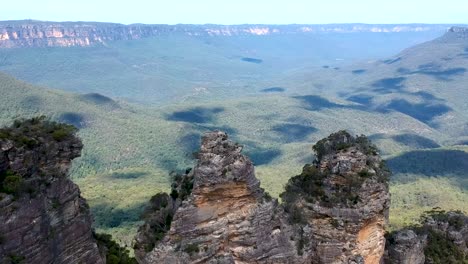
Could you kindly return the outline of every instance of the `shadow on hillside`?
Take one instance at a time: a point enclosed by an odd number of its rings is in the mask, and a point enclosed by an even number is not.
[[[363,69],[357,69],[359,70],[354,70],[353,69],[352,74],[356,74],[356,75],[365,73],[367,71]]]
[[[408,152],[396,157],[386,160],[389,167],[394,174],[399,173],[403,173],[420,174],[428,176],[445,176],[447,175],[460,177],[466,179],[468,176],[467,172],[468,170],[468,153],[458,150],[429,150],[425,151],[421,150],[422,151],[414,151]]]
[[[404,77],[398,77],[394,78],[385,78],[378,80],[371,84],[372,87],[374,87],[373,91],[384,94],[395,92],[399,92],[405,87],[402,83],[407,79]]]
[[[467,70],[466,68],[461,67],[457,67],[453,68],[443,69],[441,65],[434,63],[426,63],[428,64],[423,64],[418,66],[418,69],[413,71],[407,68],[399,68],[397,71],[398,73],[406,75],[413,74],[422,74],[432,76],[440,80],[447,81],[452,81],[451,77],[459,76],[464,74]]]
[[[316,127],[302,125],[300,124],[280,124],[274,126],[273,129],[280,137],[282,142],[288,143],[297,141],[301,141],[305,139],[311,134],[317,131]]]
[[[186,157],[190,159],[194,158],[194,153],[200,151],[201,139],[205,132],[213,131],[217,130],[222,131],[227,133],[230,139],[235,141],[235,137],[237,134],[237,130],[231,127],[227,126],[202,125],[201,125],[195,125],[193,128],[189,128],[187,133],[178,140],[178,144],[183,148]],[[165,168],[168,170],[174,170],[176,162],[172,161],[166,163]]]
[[[392,59],[388,59],[383,61],[384,63],[389,65],[400,61],[401,59],[401,57],[399,57]]]
[[[181,145],[186,153],[191,155],[194,152],[199,150],[200,148],[201,140],[201,136],[202,134],[198,132],[191,132],[181,137],[179,141]]]
[[[264,61],[261,59],[247,57],[243,57],[242,59],[241,57],[241,60],[246,62],[258,64],[262,63]]]
[[[214,121],[216,114],[224,111],[224,108],[220,107],[206,108],[208,107],[197,107],[193,108],[183,111],[177,111],[170,114],[166,116],[166,120],[173,121],[181,121],[191,123],[209,123]]]
[[[119,208],[115,208],[112,204],[102,203],[91,207],[91,211],[94,217],[94,223],[97,228],[113,228],[118,227],[128,222],[135,222],[140,220],[140,216],[142,213],[147,203],[140,203],[136,205],[123,209]]]
[[[303,102],[304,106],[304,109],[311,111],[317,111],[326,108],[341,108],[346,107],[345,105],[341,105],[331,102],[328,100],[322,97],[315,95],[308,95],[304,96],[298,96],[292,97],[299,100]]]
[[[441,146],[434,141],[428,138],[419,135],[413,134],[402,134],[400,135],[396,135],[392,136],[392,139],[399,143],[403,144],[413,149],[424,149],[437,148]]]
[[[278,148],[267,148],[260,146],[257,144],[253,142],[244,142],[243,147],[244,145],[243,151],[242,153],[250,158],[250,159],[254,164],[255,166],[268,164],[272,162],[275,158],[279,157],[282,153],[282,151]]]
[[[80,96],[83,100],[88,102],[93,103],[97,105],[108,105],[114,107],[118,107],[118,104],[112,99],[106,96],[102,95],[98,93],[88,93],[90,94],[85,94]]]
[[[462,75],[467,71],[466,68],[460,67],[445,69],[441,69],[443,68],[439,65],[434,63],[427,63],[429,64],[424,64],[419,66],[417,70],[411,73],[417,73],[422,74],[429,75],[441,80],[445,80],[446,81],[451,80],[450,77],[461,75]]]
[[[286,89],[281,87],[269,87],[271,88],[267,88],[260,90],[260,92],[267,93],[282,92],[286,91]]]
[[[26,96],[21,102],[22,107],[29,108],[39,108],[42,104],[43,103],[41,98],[37,96]]]
[[[61,114],[58,119],[61,122],[69,124],[81,129],[85,127],[85,116],[82,114],[77,113],[73,112],[67,112]]]
[[[349,101],[353,102],[358,103],[365,106],[370,106],[372,105],[372,101],[374,97],[374,96],[362,94],[357,94],[359,95],[354,95],[347,98],[345,98]]]
[[[140,177],[142,177],[148,175],[148,173],[146,172],[114,172],[116,173],[112,173],[111,176],[112,178],[121,179],[136,179]]]
[[[443,104],[419,103],[411,103],[403,99],[394,99],[388,104],[384,106],[379,106],[379,111],[384,112],[384,113],[392,110],[400,112],[410,116],[422,122],[429,124],[432,119],[436,117],[444,114],[452,110],[451,108]]]
[[[413,95],[419,96],[423,99],[429,101],[445,101],[441,99],[436,97],[432,94],[424,91],[417,91],[419,92],[410,93]]]

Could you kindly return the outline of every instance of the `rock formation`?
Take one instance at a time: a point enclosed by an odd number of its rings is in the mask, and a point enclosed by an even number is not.
[[[313,263],[380,263],[385,247],[384,228],[387,222],[390,199],[388,188],[388,178],[390,173],[386,168],[375,147],[363,136],[353,137],[344,131],[340,131],[318,142],[314,147],[317,157],[313,164],[305,166],[301,175],[292,178],[288,183],[285,191],[281,196],[284,202],[286,211],[291,214],[293,222],[301,226],[300,235],[303,242],[301,246],[304,253],[310,255]]]
[[[468,263],[468,217],[461,212],[457,211],[446,212],[436,208],[434,210],[427,212],[422,216],[420,225],[390,233],[387,242],[387,246],[385,259],[385,263],[394,264],[420,264],[427,263],[431,264],[440,263]]]
[[[320,32],[328,33],[333,32],[339,33],[362,32],[410,32],[433,31],[442,31],[446,29],[446,25],[375,25],[353,24],[331,25],[234,25],[230,26],[216,25],[151,25],[137,24],[127,25],[111,23],[81,22],[52,22],[26,20],[22,21],[6,21],[0,22],[0,48],[37,47],[60,47],[104,45],[112,41],[121,40],[132,40],[158,36],[166,34],[176,34],[190,36],[225,36],[248,35],[297,34],[308,34]]]
[[[447,32],[442,38],[444,40],[456,41],[457,40],[462,41],[466,41],[467,38],[468,40],[468,28],[466,27],[451,27]]]
[[[389,201],[387,181],[388,173],[374,147],[363,137],[354,138],[344,131],[334,134],[316,145],[317,158],[313,164],[306,165],[302,174],[291,179],[282,195],[284,205],[280,204],[261,189],[258,181],[255,177],[253,163],[241,153],[242,147],[230,141],[225,133],[216,131],[204,134],[196,168],[180,178],[193,184],[193,188],[180,188],[182,180],[175,184],[171,195],[161,194],[154,197],[145,223],[140,229],[137,237],[136,254],[140,263],[380,263],[384,250],[385,241],[383,228],[387,220]],[[179,194],[181,189],[186,190],[182,198]]]
[[[404,229],[391,234],[388,240],[387,245],[387,249],[385,257],[385,263],[394,264],[424,264],[425,262],[424,248],[426,247],[427,243],[427,235],[419,235],[411,229]]]
[[[92,233],[91,225],[92,221],[88,206],[81,196],[78,188],[67,176],[72,159],[79,157],[82,147],[81,141],[73,135],[74,131],[73,127],[46,121],[42,118],[37,118],[21,122],[16,122],[12,127],[0,130],[0,263],[104,263]]]

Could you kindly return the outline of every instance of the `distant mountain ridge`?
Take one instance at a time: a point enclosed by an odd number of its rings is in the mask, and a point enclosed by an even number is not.
[[[408,24],[380,25],[364,24],[341,24],[307,25],[296,24],[292,25],[215,25],[211,24],[203,25],[189,25],[185,24],[171,25],[158,24],[154,25],[144,24],[134,24],[128,25],[113,23],[85,22],[55,22],[28,20],[18,21],[0,21],[0,48],[37,47],[66,47],[77,46],[81,47],[103,45],[111,41],[140,39],[170,34],[178,34],[192,36],[230,36],[298,34],[327,33],[355,33],[359,32],[380,33],[411,32],[445,31],[452,25]]]

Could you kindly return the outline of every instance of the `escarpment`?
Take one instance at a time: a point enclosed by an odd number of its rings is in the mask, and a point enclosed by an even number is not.
[[[305,167],[301,175],[291,178],[282,196],[283,204],[271,198],[261,188],[254,174],[254,167],[250,159],[241,154],[242,147],[230,141],[225,133],[216,131],[204,134],[196,167],[183,177],[193,184],[193,189],[182,198],[178,194],[180,184],[176,185],[171,195],[159,194],[152,199],[153,217],[147,218],[137,237],[136,254],[140,263],[380,263],[384,252],[384,227],[388,217],[389,197],[387,179],[389,174],[373,146],[363,137],[354,138],[344,131],[334,134],[315,145],[317,159]]]
[[[126,25],[113,23],[83,22],[52,22],[44,21],[24,20],[22,21],[0,21],[0,48],[45,47],[71,47],[75,46],[82,47],[106,45],[113,41],[126,40],[134,40],[169,35],[178,35],[195,37],[202,36],[222,36],[279,35],[327,33],[333,32],[338,33],[375,32],[407,32],[438,31],[445,30],[446,25],[375,25],[353,24],[331,25],[167,25],[161,24],[157,25],[137,24]]]
[[[72,159],[79,157],[82,147],[81,141],[74,136],[74,128],[70,126],[47,121],[42,118],[35,118],[21,122],[17,121],[10,128],[0,129],[0,255],[0,263],[104,263],[93,235],[91,227],[92,221],[88,206],[81,196],[78,188],[67,176]]]
[[[468,217],[459,211],[446,212],[436,208],[423,214],[419,225],[396,231],[388,235],[387,242],[387,247],[385,257],[385,263],[394,264],[455,263],[468,263]]]

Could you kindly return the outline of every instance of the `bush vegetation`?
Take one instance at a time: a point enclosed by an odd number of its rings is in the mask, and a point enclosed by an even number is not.
[[[7,139],[12,141],[20,147],[25,146],[31,148],[39,144],[42,138],[51,138],[57,141],[62,141],[74,135],[78,131],[74,126],[49,120],[44,115],[27,119],[16,119],[11,126],[0,129],[0,139]]]
[[[152,107],[126,103],[117,99],[114,107],[84,100],[82,95],[45,89],[27,84],[0,72],[0,123],[5,126],[18,117],[30,118],[45,115],[58,122],[63,114],[71,112],[83,116],[83,126],[78,133],[84,144],[82,157],[74,160],[71,175],[88,201],[95,219],[96,231],[112,233],[118,243],[130,245],[139,225],[138,216],[152,195],[159,191],[170,191],[171,185],[169,171],[182,170],[193,165],[192,157],[188,154],[196,150],[192,146],[198,147],[200,133],[217,128],[229,131],[233,139],[245,145],[244,150],[252,157],[267,156],[264,163],[256,163],[256,174],[264,188],[274,197],[278,197],[291,175],[299,175],[304,163],[311,163],[313,156],[310,150],[311,144],[338,129],[346,129],[356,134],[365,133],[369,135],[395,131],[412,130],[423,131],[420,122],[398,113],[371,112],[348,108],[338,107],[315,111],[304,109],[302,102],[288,96],[271,95],[251,98],[235,98],[207,102],[205,95],[181,102],[180,98],[186,98],[186,92],[175,97],[180,103],[162,107]],[[431,178],[427,178],[424,171],[412,175],[418,180],[404,181],[395,181],[391,184],[392,200],[391,224],[396,228],[413,223],[422,211],[430,209],[422,195],[428,193],[431,203],[446,209],[468,210],[468,195],[464,189],[460,188],[461,178],[451,179],[444,178],[450,175],[451,163],[443,163]],[[166,120],[168,115],[196,107],[215,108],[223,106],[224,111],[214,114],[211,122],[199,124]],[[316,131],[300,139],[294,138],[287,141],[273,129],[285,124],[299,124],[316,127]],[[373,140],[386,155],[399,155],[412,148],[389,139]],[[433,139],[438,143],[451,141],[449,133],[442,133],[424,126],[424,136]],[[135,173],[141,176],[128,178],[113,177],[117,174]],[[417,165],[427,168],[434,160],[425,159]],[[290,92],[295,82],[281,84]],[[53,56],[64,56],[63,50],[56,50]],[[60,79],[58,85],[65,84],[71,80]],[[34,72],[23,76],[38,76]],[[396,177],[407,178],[411,177],[404,174]],[[0,130],[0,138],[7,136]],[[413,166],[415,162],[409,161],[408,167]],[[227,89],[238,92],[230,85]],[[433,88],[434,95],[438,95],[438,90]],[[67,60],[63,62],[73,64],[73,60]],[[464,86],[456,91],[466,91]],[[115,216],[111,226],[109,219]],[[270,79],[266,87],[272,86]],[[91,80],[93,75],[86,74]],[[310,85],[304,85],[310,90]],[[103,206],[109,210],[102,210]]]
[[[137,264],[137,260],[129,255],[129,250],[121,246],[113,240],[111,235],[107,234],[100,234],[94,233],[94,236],[97,241],[99,247],[101,251],[105,251],[106,255],[106,264]]]

